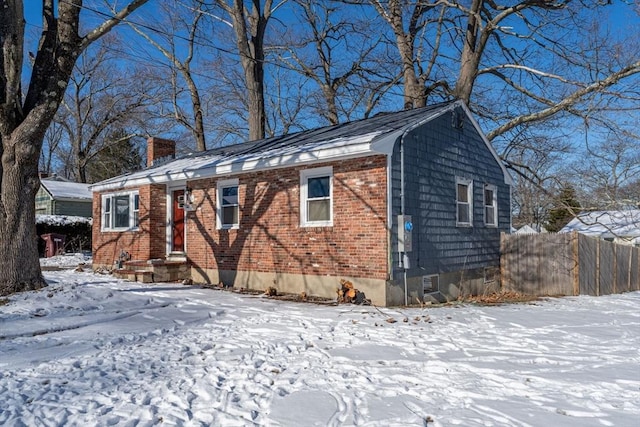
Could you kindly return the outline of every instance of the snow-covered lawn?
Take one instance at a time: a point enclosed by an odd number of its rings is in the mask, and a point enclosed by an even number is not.
[[[142,284],[119,281],[107,276],[68,271],[45,272],[51,286],[43,290],[11,296],[8,303],[0,306],[0,426],[180,425],[253,426],[640,426],[640,294],[552,299],[535,303],[498,306],[461,305],[421,309],[397,309],[347,305],[329,306],[289,302],[177,284]]]

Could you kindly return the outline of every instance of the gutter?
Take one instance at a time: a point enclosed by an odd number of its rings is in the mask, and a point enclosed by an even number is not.
[[[152,184],[161,184],[215,177],[239,175],[245,173],[299,166],[363,157],[378,153],[371,149],[371,142],[379,134],[372,134],[353,143],[337,146],[329,146],[314,150],[299,152],[295,151],[266,157],[259,154],[253,154],[236,157],[212,159],[198,167],[191,168],[185,167],[181,170],[171,172],[171,165],[180,162],[185,159],[177,159],[169,164],[165,164],[152,170],[137,172],[117,178],[113,178],[91,186],[89,191],[96,192],[107,191]]]

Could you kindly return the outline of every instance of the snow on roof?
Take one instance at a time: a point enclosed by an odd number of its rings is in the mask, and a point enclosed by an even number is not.
[[[248,171],[266,169],[340,159],[352,158],[374,154],[388,154],[399,136],[416,126],[422,124],[458,107],[462,107],[470,115],[464,104],[458,101],[442,103],[422,108],[391,113],[382,113],[370,118],[311,130],[223,147],[201,152],[190,153],[173,161],[139,171],[106,180],[92,186],[93,192],[139,185],[210,177],[220,175],[228,175]],[[494,154],[497,161],[502,164],[490,144],[486,141],[488,147]],[[510,177],[504,168],[505,180],[509,181]]]
[[[515,231],[515,234],[538,234],[539,232],[531,226],[529,225],[525,225]]]
[[[64,181],[53,179],[42,179],[41,184],[54,199],[75,199],[92,200],[92,193],[90,190],[90,185],[88,184]]]
[[[36,224],[45,224],[49,225],[62,226],[75,224],[80,223],[85,223],[92,224],[92,218],[83,217],[79,216],[63,215],[43,215],[36,215]]]
[[[640,210],[621,210],[617,211],[596,211],[580,214],[559,231],[560,233],[575,231],[586,235],[602,237],[640,237]]]

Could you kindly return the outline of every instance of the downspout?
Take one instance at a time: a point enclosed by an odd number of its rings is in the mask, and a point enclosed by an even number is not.
[[[400,187],[401,195],[400,200],[401,204],[400,209],[401,215],[405,215],[405,188],[404,153],[404,139],[410,129],[405,130],[400,138],[400,148],[399,146],[400,154]],[[408,306],[407,268],[406,252],[398,253],[400,266],[403,268],[403,280],[404,292],[405,306]],[[401,227],[401,225],[398,221],[397,228]],[[399,235],[399,230],[397,232]]]
[[[387,156],[388,201],[387,210],[389,226],[388,231],[388,241],[392,243],[392,230],[393,218],[392,203],[393,199],[392,170],[392,165],[393,149]],[[403,131],[399,139],[400,173],[400,214],[405,215],[405,188],[404,165],[404,139],[406,135],[413,127]],[[407,276],[404,258],[404,252],[398,252],[398,267],[403,268],[403,276],[404,298],[405,306],[408,306],[408,293]],[[392,277],[393,271],[392,252],[395,249],[391,249],[389,254],[391,268],[390,273]],[[398,221],[397,227],[401,226]]]
[[[401,201],[400,211],[401,215],[406,215],[405,196],[405,176],[404,153],[404,141],[408,133],[430,121],[434,118],[434,116],[430,116],[407,128],[403,131],[400,137],[400,145],[399,149],[400,161],[400,168],[401,180],[400,184],[401,188]],[[408,295],[407,272],[409,264],[409,258],[405,252],[399,253],[399,263],[403,270],[403,281],[405,301],[405,306],[408,306]],[[448,112],[453,111],[459,106],[460,101],[452,103],[452,104],[438,115],[444,114]],[[398,223],[398,228],[402,225]]]
[[[393,278],[393,249],[392,242],[393,244],[392,233],[393,216],[392,203],[393,199],[392,172],[392,153],[386,153],[387,163],[387,167],[386,171],[387,175],[387,228],[387,255],[388,281]]]
[[[404,140],[408,133],[441,115],[451,111],[463,104],[459,101],[456,101],[443,110],[436,113],[425,118],[403,130],[399,137],[400,165],[401,180],[400,187],[401,197],[400,204],[401,202],[400,211],[403,216],[405,213],[405,180],[404,171],[405,167],[404,162]],[[387,161],[388,197],[387,211],[389,228],[388,229],[388,241],[392,242],[392,232],[393,214],[392,205],[393,201],[392,168],[393,148],[398,140],[397,133],[393,133],[393,139],[383,139],[378,147],[376,151],[386,154],[388,159]],[[408,257],[405,258],[404,253],[398,252],[399,258],[399,262],[398,266],[404,268],[403,277],[403,282],[405,297],[405,305],[408,305],[408,289],[406,267],[408,263]],[[393,264],[391,260],[389,264],[390,268],[390,277],[393,273]],[[392,260],[392,253],[395,249],[390,249],[389,254],[389,259]]]

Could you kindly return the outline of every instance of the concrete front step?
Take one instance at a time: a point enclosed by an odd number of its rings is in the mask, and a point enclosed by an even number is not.
[[[145,283],[156,282],[176,282],[190,278],[190,268],[187,262],[181,261],[150,260],[148,261],[129,261],[125,262],[122,269],[113,271],[115,276],[128,280],[137,281]]]
[[[117,278],[125,280],[146,283],[150,283],[154,282],[154,273],[150,271],[137,270],[127,269],[117,269],[119,270],[114,270],[113,275]]]

